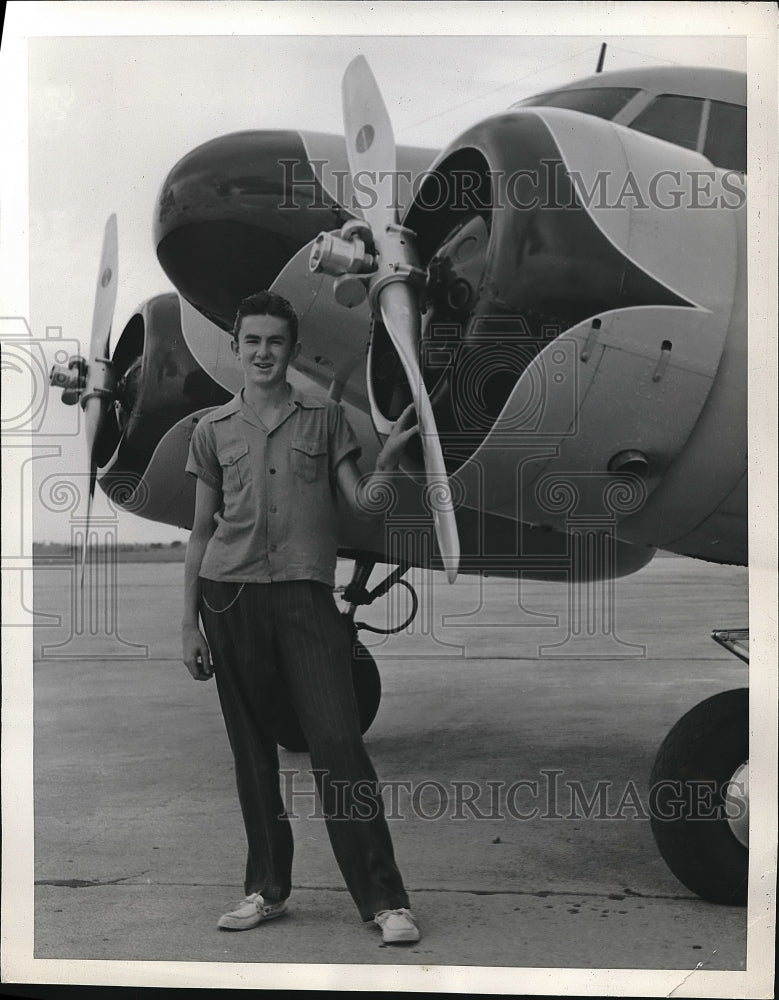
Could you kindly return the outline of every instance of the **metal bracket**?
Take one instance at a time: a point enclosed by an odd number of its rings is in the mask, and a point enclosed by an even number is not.
[[[344,590],[343,598],[350,606],[343,616],[352,623],[355,629],[363,629],[379,634],[395,634],[406,628],[417,615],[419,608],[419,598],[413,586],[401,578],[410,568],[410,564],[402,563],[370,592],[364,587],[377,561],[371,557],[365,559],[356,561],[353,578]],[[371,604],[378,598],[385,595],[395,585],[401,585],[410,592],[412,599],[412,609],[410,615],[401,625],[388,629],[381,629],[360,621],[354,622],[354,615],[357,607]]]
[[[108,398],[109,400],[114,398],[112,392],[105,389],[97,388],[87,393],[82,395],[80,399],[80,404],[83,408],[88,400],[94,397],[101,397]]]
[[[744,629],[720,629],[712,631],[711,636],[714,640],[745,663],[749,663],[749,628]]]

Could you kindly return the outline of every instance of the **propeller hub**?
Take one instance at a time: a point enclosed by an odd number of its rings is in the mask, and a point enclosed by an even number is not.
[[[50,370],[49,377],[49,382],[53,387],[63,389],[62,400],[66,405],[73,405],[78,402],[85,388],[87,373],[87,364],[85,359],[78,354],[69,359],[67,368],[61,365],[53,365]]]
[[[384,233],[380,237],[376,235],[377,255],[377,264],[376,269],[370,280],[370,302],[374,314],[380,314],[380,297],[384,289],[391,283],[401,281],[410,286],[418,293],[424,289],[426,282],[426,274],[418,265],[418,257],[416,249],[416,235],[412,230],[397,224],[387,225]]]
[[[353,229],[344,236],[345,226],[339,234],[335,233],[321,232],[313,242],[309,260],[309,268],[312,273],[323,272],[332,276],[339,276],[347,274],[366,274],[375,270],[375,257],[367,251],[365,243]]]

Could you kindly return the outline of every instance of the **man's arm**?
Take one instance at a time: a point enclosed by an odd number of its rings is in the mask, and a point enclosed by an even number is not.
[[[414,408],[412,403],[400,415],[377,457],[374,471],[368,476],[362,476],[355,457],[348,455],[338,463],[335,472],[336,480],[339,490],[354,514],[359,517],[368,518],[371,510],[370,495],[383,483],[387,483],[391,490],[390,474],[396,470],[401,456],[409,439],[419,431],[417,425],[412,423]]]
[[[182,623],[182,658],[193,678],[197,680],[207,680],[214,674],[207,643],[199,628],[198,619],[198,577],[207,545],[215,529],[214,516],[220,507],[221,499],[219,492],[198,478],[197,482],[194,521],[187,548],[185,563],[184,611]]]

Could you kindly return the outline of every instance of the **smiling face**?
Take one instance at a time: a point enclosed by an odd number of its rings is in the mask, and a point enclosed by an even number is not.
[[[287,319],[270,315],[247,315],[242,318],[238,332],[238,340],[231,340],[232,350],[240,360],[244,376],[245,386],[267,390],[279,388],[285,384],[288,364],[298,356],[300,346],[298,342],[294,343]]]

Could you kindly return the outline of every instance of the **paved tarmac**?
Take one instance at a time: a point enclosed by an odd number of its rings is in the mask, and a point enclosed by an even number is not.
[[[396,853],[424,934],[419,945],[383,948],[376,928],[361,922],[334,863],[322,820],[316,817],[306,755],[281,752],[297,844],[290,916],[241,935],[216,931],[218,914],[242,896],[244,843],[228,745],[213,683],[194,683],[178,657],[182,565],[120,565],[117,582],[83,609],[66,567],[35,570],[35,610],[62,620],[37,629],[35,647],[35,958],[216,963],[316,963],[331,967],[338,983],[337,964],[380,966],[606,969],[742,970],[746,959],[746,911],[696,899],[667,869],[654,845],[646,812],[648,777],[656,750],[669,728],[690,706],[715,693],[747,684],[747,668],[708,638],[711,628],[747,625],[747,572],[673,557],[660,557],[637,575],[618,581],[594,599],[612,609],[598,635],[570,638],[578,622],[563,584],[462,577],[450,588],[439,574],[415,574],[423,607],[409,633],[384,638],[361,632],[379,662],[384,690],[380,711],[365,740],[380,776],[394,792],[388,803]],[[398,622],[406,601],[398,590],[398,608],[385,601],[356,617],[384,624],[388,609]],[[600,816],[585,818],[575,796],[601,789]],[[243,965],[245,982],[262,983],[262,966]],[[194,985],[194,965],[191,980],[161,977],[158,985]],[[458,989],[456,968],[436,982]],[[339,583],[347,582],[351,564],[339,565]],[[108,611],[93,636],[88,623]]]

